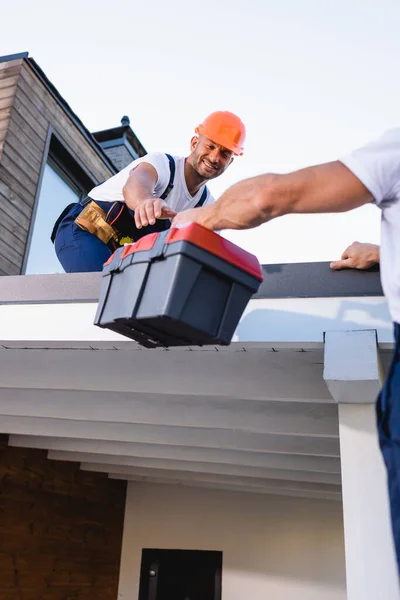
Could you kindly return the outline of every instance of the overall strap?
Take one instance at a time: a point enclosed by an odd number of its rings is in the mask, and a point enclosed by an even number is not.
[[[201,197],[195,206],[195,208],[197,208],[203,206],[208,194],[208,190],[206,186],[205,186],[202,194]]]
[[[168,154],[166,154],[167,157],[169,162],[170,170],[170,177],[169,182],[166,188],[163,193],[159,198],[164,199],[168,196],[172,189],[174,184],[173,185],[175,174],[175,162],[172,156]]]
[[[174,185],[175,170],[176,170],[175,162],[172,156],[166,153],[169,162],[170,168],[170,177],[169,182],[166,188],[160,198],[164,199],[168,196],[172,189]],[[202,206],[206,200],[208,194],[208,190],[206,186],[205,186],[201,197],[195,206],[197,208]]]

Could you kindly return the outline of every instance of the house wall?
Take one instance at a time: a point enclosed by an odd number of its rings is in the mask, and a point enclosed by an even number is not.
[[[128,150],[125,145],[121,144],[122,145],[106,148],[104,150],[107,155],[112,161],[119,171],[129,165],[134,159]]]
[[[31,449],[12,448],[7,445],[7,436],[1,435],[0,443],[0,598],[6,600],[91,600],[95,598],[103,600],[116,600],[123,524],[126,483],[122,481],[114,481],[99,473],[87,473],[80,470],[77,463],[66,463],[48,460],[46,451]]]
[[[18,79],[18,76],[21,68],[22,60],[17,60],[0,63],[0,160],[2,155],[6,134],[8,127]]]
[[[28,62],[18,59],[7,63],[0,63],[0,274],[6,275],[19,274],[22,266],[32,213],[38,188],[48,132],[50,125],[62,139],[65,145],[87,169],[97,183],[111,176],[111,171],[34,73]],[[6,85],[7,81],[14,82],[10,86]],[[2,93],[9,95],[2,98]]]
[[[129,482],[127,496],[119,592],[120,600],[137,600],[138,594],[141,553],[143,548],[213,550],[223,551],[222,600],[242,600],[246,598],[253,600],[346,600],[343,527],[341,503],[337,502],[252,494]]]

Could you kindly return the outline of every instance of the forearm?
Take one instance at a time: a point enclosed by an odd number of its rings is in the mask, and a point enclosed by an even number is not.
[[[340,161],[307,168],[285,175],[267,174],[242,181],[228,189],[214,205],[205,208],[201,218],[205,226],[214,229],[250,229],[277,217],[292,213],[328,213],[347,211],[372,201],[372,196],[362,183]]]
[[[138,166],[137,169],[131,173],[122,191],[126,204],[130,209],[135,210],[139,204],[148,199],[153,197],[153,194],[156,181],[156,172],[152,173],[149,169],[141,170]]]

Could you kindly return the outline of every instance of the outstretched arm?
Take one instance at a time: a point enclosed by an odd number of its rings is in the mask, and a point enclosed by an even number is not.
[[[321,213],[342,212],[355,208],[372,201],[373,197],[361,181],[340,161],[333,162],[307,168],[283,175],[267,174],[244,180],[232,186],[213,204],[206,207],[179,213],[172,224],[194,221],[214,230],[231,229],[248,229],[256,227],[274,218],[291,213]]]
[[[164,200],[154,197],[153,193],[157,180],[157,171],[151,164],[143,162],[130,172],[128,179],[122,190],[125,201],[128,207],[134,211],[135,223],[138,229],[149,224],[153,225],[156,219],[171,218],[175,216],[176,212],[171,209]]]

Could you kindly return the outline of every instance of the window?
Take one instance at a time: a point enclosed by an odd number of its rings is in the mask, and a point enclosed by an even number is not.
[[[30,236],[26,256],[24,274],[64,273],[64,272],[57,258],[50,236],[55,222],[65,207],[70,203],[77,202],[86,195],[95,184],[68,152],[58,139],[52,134],[47,160],[43,170],[41,183],[36,202],[36,211],[32,220]]]

